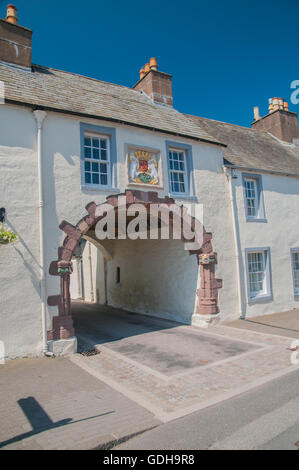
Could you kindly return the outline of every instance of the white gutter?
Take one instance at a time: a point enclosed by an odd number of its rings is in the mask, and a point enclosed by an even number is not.
[[[46,117],[47,113],[45,111],[37,110],[33,112],[37,125],[37,146],[38,168],[39,196],[39,230],[40,252],[40,267],[41,287],[42,327],[43,349],[43,353],[48,353],[47,332],[46,303],[46,288],[45,265],[45,250],[44,227],[44,203],[43,192],[44,194],[43,185],[43,169],[42,146],[42,130],[43,122]]]
[[[243,300],[242,291],[241,268],[241,259],[239,237],[239,228],[237,224],[237,206],[235,201],[233,188],[232,181],[232,174],[225,165],[223,166],[223,170],[227,178],[229,187],[230,202],[231,208],[233,226],[233,230],[235,253],[236,264],[237,282],[238,298],[239,310],[239,314],[240,318],[244,318],[243,313]]]

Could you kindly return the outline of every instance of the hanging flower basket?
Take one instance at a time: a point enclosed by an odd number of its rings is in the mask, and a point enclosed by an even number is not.
[[[19,241],[18,240],[18,235],[13,232],[13,231],[8,229],[6,230],[3,225],[2,226],[0,229],[0,245],[5,245]]]

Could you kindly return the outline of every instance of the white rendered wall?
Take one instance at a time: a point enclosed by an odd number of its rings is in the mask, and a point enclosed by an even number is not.
[[[243,309],[244,315],[250,317],[298,308],[298,297],[294,297],[292,270],[290,248],[299,248],[299,180],[295,178],[266,174],[262,174],[263,195],[267,222],[246,222],[243,188],[242,183],[242,175],[239,171],[237,179],[233,179],[234,190],[238,208],[238,214],[239,232],[242,260]],[[257,300],[253,302],[248,302],[245,250],[247,248],[260,248],[270,246],[272,287],[273,299],[269,300]]]
[[[199,271],[196,256],[190,256],[188,251],[184,250],[184,244],[179,240],[114,240],[113,245],[113,259],[107,263],[108,304],[128,310],[190,323],[195,308],[197,283]],[[116,272],[118,266],[120,270],[120,283],[116,284]]]
[[[38,354],[42,347],[39,257],[38,214],[37,159],[35,149],[36,124],[32,113],[26,109],[9,107],[2,105],[0,109],[0,162],[1,172],[0,195],[0,206],[6,209],[7,216],[5,226],[19,235],[19,242],[9,246],[0,245],[0,338],[5,344],[5,353],[8,357],[12,357]]]

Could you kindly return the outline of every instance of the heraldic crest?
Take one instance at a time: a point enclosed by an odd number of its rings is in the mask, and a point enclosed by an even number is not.
[[[141,150],[131,151],[129,154],[129,182],[134,183],[155,185],[159,184],[158,165],[157,159],[153,153],[148,152]]]

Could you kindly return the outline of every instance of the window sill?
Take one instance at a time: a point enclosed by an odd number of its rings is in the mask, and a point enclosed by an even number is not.
[[[120,189],[118,188],[107,187],[103,187],[99,185],[85,184],[81,184],[81,190],[96,191],[111,193],[120,193]]]
[[[169,193],[169,197],[175,199],[184,200],[197,201],[197,197],[195,196],[188,195],[184,194],[179,194]]]
[[[251,304],[260,302],[265,301],[272,301],[273,299],[273,295],[271,294],[265,294],[256,297],[250,298],[248,300],[248,304]]]
[[[252,222],[263,223],[267,223],[267,219],[266,218],[262,218],[248,217],[247,215],[246,220],[248,222]]]
[[[128,182],[127,185],[127,187],[141,187],[148,188],[152,190],[157,189],[164,189],[164,186],[160,185],[153,185],[145,183],[140,183]]]

